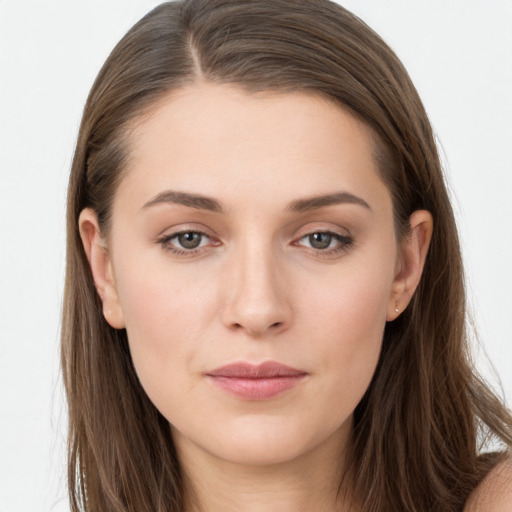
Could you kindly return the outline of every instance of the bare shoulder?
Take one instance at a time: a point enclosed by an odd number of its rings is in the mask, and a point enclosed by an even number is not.
[[[463,512],[512,512],[512,455],[493,468],[477,488],[473,492],[470,496]]]

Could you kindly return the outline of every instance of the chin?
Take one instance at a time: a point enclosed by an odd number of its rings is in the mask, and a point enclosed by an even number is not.
[[[263,439],[254,435],[252,440],[246,439],[238,439],[226,444],[215,446],[210,453],[215,457],[228,463],[244,466],[266,466],[284,464],[298,459],[309,447],[301,445],[300,443],[282,439],[278,436],[268,439]]]
[[[346,444],[347,436],[347,428],[343,427],[337,429],[325,424],[314,429],[308,428],[307,421],[295,421],[291,419],[270,417],[263,415],[257,417],[252,416],[238,418],[229,425],[225,423],[221,430],[211,428],[207,436],[197,437],[195,441],[193,436],[187,436],[182,432],[173,434],[179,452],[193,444],[199,451],[208,453],[215,458],[224,462],[244,466],[265,466],[281,464],[298,460],[299,458],[323,451],[322,446],[331,454],[340,447],[340,452]],[[350,428],[351,421],[347,421],[343,424]]]

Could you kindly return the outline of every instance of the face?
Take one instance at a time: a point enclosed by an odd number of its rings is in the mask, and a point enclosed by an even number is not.
[[[400,258],[394,230],[391,196],[380,178],[372,155],[373,141],[366,127],[345,111],[317,95],[299,93],[251,95],[227,85],[195,85],[173,93],[135,126],[130,136],[130,162],[115,197],[105,267],[106,288],[101,290],[107,320],[116,327],[126,327],[135,369],[148,396],[171,425],[177,447],[234,462],[261,464],[291,460],[333,442],[342,447],[350,431],[353,411],[367,389],[378,361],[385,322],[393,319],[399,286]]]

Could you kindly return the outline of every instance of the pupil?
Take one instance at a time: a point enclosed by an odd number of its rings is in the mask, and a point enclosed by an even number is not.
[[[191,249],[197,248],[199,246],[201,239],[201,235],[198,233],[190,232],[186,233],[180,234],[178,238],[179,242],[184,248]]]
[[[309,236],[309,240],[312,247],[316,249],[324,249],[328,248],[331,242],[332,236],[327,233],[315,233]]]

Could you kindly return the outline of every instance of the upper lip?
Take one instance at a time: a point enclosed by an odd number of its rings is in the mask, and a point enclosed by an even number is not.
[[[207,376],[220,377],[254,379],[301,376],[306,374],[307,372],[273,361],[268,361],[260,364],[254,364],[246,362],[238,362],[226,365],[207,372]]]

